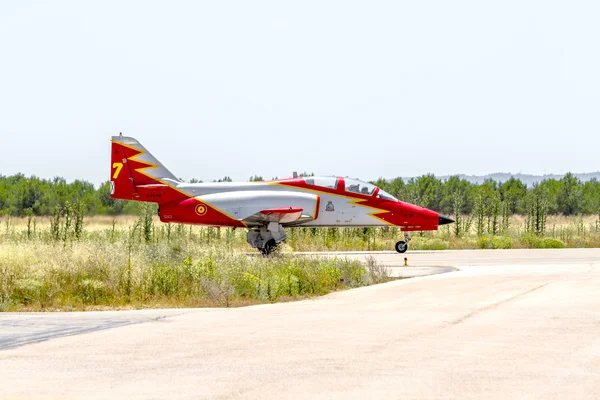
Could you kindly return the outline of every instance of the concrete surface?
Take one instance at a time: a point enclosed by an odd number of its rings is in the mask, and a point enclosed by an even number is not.
[[[566,250],[447,251],[441,252],[378,253],[371,255],[399,275],[426,267],[459,267],[458,271],[397,281],[391,283],[336,293],[315,300],[232,309],[160,310],[106,313],[32,314],[0,314],[0,340],[13,343],[0,352],[0,398],[18,399],[55,398],[345,398],[585,398],[600,399],[600,249],[576,249]],[[69,336],[54,338],[52,334],[37,340],[36,335],[62,326],[70,329]],[[401,268],[404,256],[408,257],[410,268]],[[365,257],[365,253],[349,253],[349,257]]]

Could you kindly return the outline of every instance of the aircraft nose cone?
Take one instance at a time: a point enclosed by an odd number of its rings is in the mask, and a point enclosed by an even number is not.
[[[454,220],[448,217],[441,214],[439,214],[439,225],[443,225],[452,223],[456,222]]]

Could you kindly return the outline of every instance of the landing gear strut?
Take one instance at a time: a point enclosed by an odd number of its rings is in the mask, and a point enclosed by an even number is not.
[[[395,246],[395,250],[399,253],[403,253],[407,251],[408,247],[408,243],[409,243],[411,239],[408,233],[406,232],[404,232],[404,236],[405,240],[403,241],[398,241]]]
[[[271,222],[267,226],[248,231],[247,236],[247,242],[254,248],[258,249],[264,256],[271,254],[278,244],[286,240],[287,237],[285,231],[281,225],[276,222]]]

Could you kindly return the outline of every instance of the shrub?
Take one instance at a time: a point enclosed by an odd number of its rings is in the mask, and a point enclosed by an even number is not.
[[[565,243],[562,241],[558,239],[554,238],[544,238],[540,240],[539,240],[536,247],[539,248],[562,248],[566,247]]]
[[[15,280],[14,285],[12,296],[15,301],[26,305],[40,300],[43,284],[41,280],[31,277],[26,277]]]
[[[488,236],[480,236],[477,244],[479,249],[489,249],[493,248],[492,242]]]
[[[446,250],[450,248],[450,243],[447,241],[437,238],[433,238],[435,239],[429,239],[420,247],[424,250]]]
[[[512,238],[503,236],[495,236],[491,238],[491,245],[493,249],[511,249],[512,247]]]
[[[539,237],[535,235],[530,233],[528,233],[521,235],[520,240],[520,241],[525,248],[539,248],[540,239]]]
[[[92,279],[84,279],[80,284],[80,296],[83,302],[83,303],[87,303],[96,304],[105,298],[106,294],[106,284],[100,280]]]
[[[8,294],[4,293],[0,293],[0,312],[3,312],[8,311],[12,304],[12,300],[10,296]]]

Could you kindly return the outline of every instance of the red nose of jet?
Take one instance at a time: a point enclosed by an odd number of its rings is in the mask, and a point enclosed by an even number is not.
[[[438,226],[456,222],[450,218],[435,211],[412,204],[399,201],[391,211],[390,209],[390,214],[380,217],[383,219],[392,223],[397,226],[401,226],[403,230],[410,231],[437,230]]]

